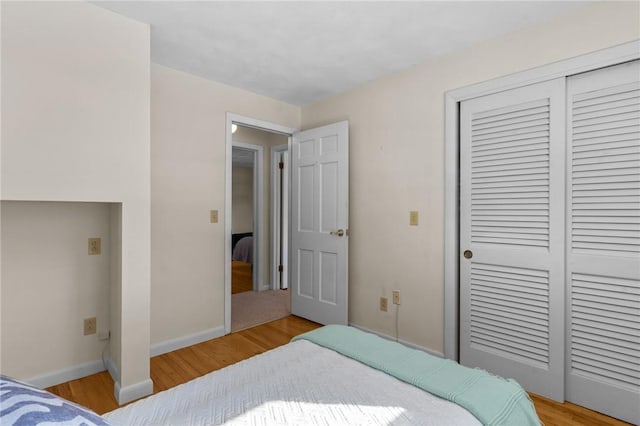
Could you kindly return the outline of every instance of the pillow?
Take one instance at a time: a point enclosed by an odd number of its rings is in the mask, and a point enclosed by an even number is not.
[[[36,425],[44,423],[64,422],[65,425],[76,426],[84,425],[89,426],[108,426],[107,422],[96,413],[57,396],[53,394],[7,377],[0,374],[0,424],[4,426],[13,425]]]

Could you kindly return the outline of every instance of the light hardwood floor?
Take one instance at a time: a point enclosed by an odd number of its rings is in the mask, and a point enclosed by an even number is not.
[[[295,336],[319,327],[316,323],[293,316],[285,318],[161,355],[151,358],[151,378],[154,383],[154,393],[165,390],[200,376],[287,343]],[[100,414],[117,409],[118,405],[113,395],[114,382],[106,371],[86,377],[61,384],[48,388],[47,390],[62,397],[90,408]]]
[[[171,388],[192,379],[287,343],[295,336],[320,326],[317,324],[294,316],[290,316],[282,319],[185,348],[151,358],[151,377],[154,383],[154,393]],[[113,382],[107,371],[48,388],[48,391],[92,409],[101,414],[119,408],[113,396]],[[561,404],[533,394],[531,396],[539,416],[545,426],[597,426],[626,425],[628,424],[570,403]]]
[[[253,291],[253,281],[252,264],[250,263],[239,261],[232,261],[232,294],[236,294],[242,292]]]

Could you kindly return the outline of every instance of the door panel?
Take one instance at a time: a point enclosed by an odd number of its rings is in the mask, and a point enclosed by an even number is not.
[[[301,132],[293,136],[291,162],[292,183],[291,264],[292,313],[323,324],[347,324],[348,294],[348,137],[348,125],[346,121]]]
[[[315,169],[315,165],[311,164],[311,165],[300,166],[297,170],[298,174],[298,184],[293,186],[298,188],[297,194],[297,204],[298,208],[296,217],[298,225],[298,232],[314,232],[315,212],[314,204],[315,200],[314,187]]]
[[[629,63],[591,72],[569,78],[567,87],[568,103],[568,150],[567,173],[569,180],[567,198],[567,284],[569,288],[567,304],[567,326],[568,350],[566,366],[567,400],[636,424],[640,423],[640,62]]]
[[[328,162],[320,165],[320,201],[321,205],[320,218],[320,228],[322,232],[330,232],[339,228],[338,219],[339,214],[336,195],[338,191],[339,171],[337,162]]]
[[[319,280],[320,284],[319,300],[325,303],[335,304],[337,303],[338,281],[337,273],[338,269],[338,259],[336,253],[332,253],[320,252],[320,276]]]
[[[298,249],[296,257],[298,261],[297,267],[298,271],[295,289],[297,289],[297,295],[305,298],[313,299],[313,286],[314,264],[314,254],[313,250]],[[292,312],[297,315],[300,313]]]
[[[462,364],[482,368],[502,376],[515,378],[528,390],[562,402],[564,394],[564,261],[564,240],[562,232],[564,220],[564,150],[563,137],[565,105],[564,78],[464,101],[461,105],[461,139],[460,290],[460,359]]]

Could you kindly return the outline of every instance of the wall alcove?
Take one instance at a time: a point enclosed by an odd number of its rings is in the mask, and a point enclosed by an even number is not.
[[[119,334],[119,290],[121,283],[121,203],[16,201],[1,201],[1,265],[2,298],[1,303],[2,373],[25,379],[42,388],[100,371],[107,365],[117,381],[115,366],[120,364],[118,357]],[[96,334],[84,335],[84,318],[97,318]],[[101,238],[100,254],[89,254],[88,238]],[[111,331],[115,339],[107,339]]]

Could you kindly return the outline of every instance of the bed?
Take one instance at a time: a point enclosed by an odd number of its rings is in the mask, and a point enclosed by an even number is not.
[[[253,262],[253,233],[238,233],[236,234],[232,234],[232,261],[240,261],[252,264]]]
[[[323,327],[297,337],[291,343],[206,375],[113,411],[98,419],[112,425],[211,425],[215,424],[268,425],[300,424],[311,425],[478,425],[539,425],[540,421],[526,392],[514,381],[501,378],[477,369],[471,369],[350,327],[333,325]]]
[[[232,294],[235,294],[253,290],[253,233],[236,233],[232,235],[232,255],[231,274]]]

